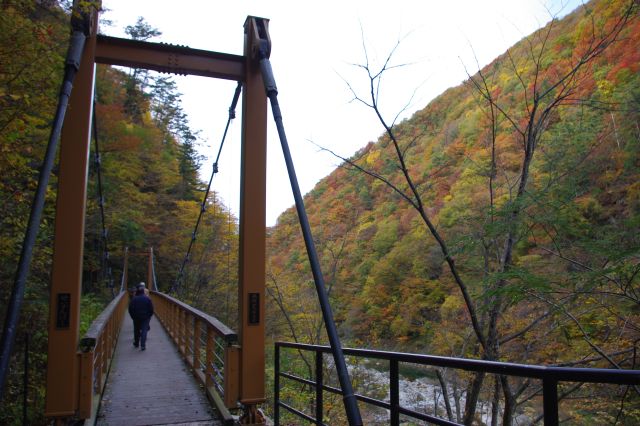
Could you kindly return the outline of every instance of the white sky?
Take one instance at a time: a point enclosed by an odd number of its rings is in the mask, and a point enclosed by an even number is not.
[[[466,78],[463,64],[472,72],[477,69],[473,51],[482,67],[519,40],[550,20],[550,13],[564,15],[580,4],[580,0],[454,0],[337,1],[233,0],[224,2],[209,0],[103,0],[103,18],[113,21],[112,27],[102,27],[101,32],[112,36],[125,37],[124,26],[135,24],[139,15],[164,34],[150,41],[173,43],[201,49],[242,55],[243,49],[243,24],[248,15],[269,18],[272,47],[271,60],[278,89],[284,122],[302,192],[306,193],[322,178],[330,173],[340,162],[326,152],[320,152],[309,140],[347,157],[370,141],[375,141],[383,132],[373,112],[358,102],[351,102],[352,96],[344,80],[358,88],[367,83],[366,76],[350,64],[363,62],[363,34],[371,62],[379,65],[399,39],[404,38],[392,62],[413,64],[387,73],[383,82],[380,99],[383,112],[389,120],[403,108],[417,88],[413,101],[401,118],[408,117],[446,89],[459,84]],[[208,180],[228,114],[228,109],[236,83],[193,76],[175,76],[192,128],[200,131],[204,142],[201,151],[207,158],[201,170],[202,180]],[[269,108],[267,207],[266,225],[275,225],[278,215],[294,204],[279,142]],[[240,124],[241,105],[226,142],[213,186],[237,215],[238,211]]]

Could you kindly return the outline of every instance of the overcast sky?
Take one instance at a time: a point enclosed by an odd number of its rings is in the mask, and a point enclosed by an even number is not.
[[[390,120],[411,100],[401,118],[408,117],[446,89],[459,84],[466,78],[465,66],[472,72],[477,69],[474,53],[482,67],[512,45],[550,20],[551,14],[564,15],[582,3],[578,0],[417,0],[373,1],[326,0],[319,2],[302,1],[239,0],[223,2],[211,0],[103,0],[103,18],[113,21],[111,26],[102,25],[101,33],[124,38],[124,27],[135,23],[139,15],[164,34],[153,41],[185,45],[189,47],[236,54],[243,53],[243,24],[248,15],[269,18],[272,47],[271,59],[288,138],[302,191],[306,193],[322,178],[330,173],[340,161],[320,150],[309,140],[347,157],[369,142],[377,139],[383,131],[372,111],[355,101],[345,81],[359,90],[367,83],[366,75],[351,64],[364,62],[363,38],[371,63],[379,66],[397,42],[402,40],[392,63],[411,65],[388,71],[382,83],[380,98],[383,114]],[[202,145],[199,151],[207,157],[201,169],[202,180],[208,180],[227,117],[235,82],[195,77],[175,76],[192,129],[201,131]],[[267,225],[275,225],[278,215],[294,203],[279,143],[269,108],[270,124],[268,142]],[[241,106],[224,148],[213,187],[237,215],[238,209],[240,125]]]

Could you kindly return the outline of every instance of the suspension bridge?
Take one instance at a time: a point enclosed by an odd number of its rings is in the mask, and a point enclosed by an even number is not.
[[[273,70],[269,60],[271,45],[267,18],[248,17],[244,25],[244,55],[236,55],[97,35],[99,2],[76,2],[72,22],[72,33],[58,109],[34,201],[2,337],[1,384],[5,382],[30,261],[44,201],[44,195],[60,138],[59,176],[51,286],[46,401],[46,415],[57,424],[68,424],[73,421],[104,425],[181,424],[207,425],[232,424],[267,424],[267,420],[259,408],[265,404],[265,216],[267,112],[270,103],[278,131],[330,345],[322,346],[280,342],[275,345],[273,420],[278,425],[282,409],[296,416],[301,423],[325,424],[324,398],[327,393],[342,395],[346,420],[351,426],[364,424],[359,409],[366,404],[386,410],[389,424],[397,425],[404,419],[442,425],[458,424],[449,419],[403,407],[399,397],[399,365],[404,364],[433,366],[537,379],[542,382],[540,397],[545,425],[558,425],[558,382],[607,383],[639,387],[640,371],[550,367],[348,348],[342,348],[332,313],[284,129]],[[148,259],[148,278],[156,314],[150,328],[149,351],[142,352],[133,347],[131,324],[125,314],[129,302],[128,257],[134,253],[126,253],[119,290],[85,335],[79,336],[79,323],[88,163],[92,125],[95,69],[97,63],[238,81],[232,110],[242,95],[242,139],[239,235],[239,330],[234,331],[215,318],[159,290],[154,269],[154,250],[143,253]],[[344,355],[388,362],[388,399],[377,399],[359,392],[352,386]],[[304,384],[314,395],[313,412],[306,412],[279,399],[284,382]],[[315,359],[314,377],[300,377],[288,371],[281,355],[283,351],[309,352]],[[176,282],[163,288],[178,286],[204,211],[206,197]],[[338,380],[328,383],[324,371],[330,365]],[[104,247],[108,246],[102,211]]]

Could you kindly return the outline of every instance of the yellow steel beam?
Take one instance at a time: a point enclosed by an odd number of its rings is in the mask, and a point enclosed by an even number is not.
[[[265,320],[265,227],[267,114],[267,100],[258,61],[253,58],[256,25],[254,20],[261,18],[248,17],[245,23],[245,79],[243,94],[240,207],[239,230],[239,323],[241,327],[239,335],[241,348],[240,363],[240,402],[251,409],[265,401]]]
[[[163,72],[185,75],[194,75],[239,81],[244,80],[244,57],[236,55],[189,48],[189,47],[124,39],[100,35],[98,35],[95,61],[99,63],[147,69]]]
[[[97,28],[97,11],[90,14],[93,25],[86,41],[79,68],[69,102],[69,106],[61,136],[58,185],[53,253],[53,263],[51,283],[47,373],[47,387],[45,413],[46,417],[62,417],[74,415],[78,407],[79,391],[79,359],[76,353],[79,341],[79,317],[83,262],[85,204],[86,200],[89,148],[95,68],[94,59]]]

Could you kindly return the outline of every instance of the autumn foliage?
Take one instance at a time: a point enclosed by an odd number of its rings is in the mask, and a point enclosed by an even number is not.
[[[156,258],[156,272],[160,289],[166,291],[176,279],[177,272],[188,245],[204,192],[198,172],[200,157],[196,150],[200,138],[191,128],[180,103],[180,95],[172,78],[131,70],[124,70],[98,65],[96,74],[95,107],[96,132],[91,143],[91,160],[87,203],[81,315],[81,330],[85,330],[120,287],[125,246],[132,253],[144,253],[152,245]],[[9,298],[30,208],[58,97],[69,34],[69,11],[65,9],[66,3],[13,0],[0,3],[0,255],[0,318],[5,319],[5,303]],[[23,369],[22,362],[27,334],[29,339],[28,424],[44,424],[44,383],[46,365],[49,294],[57,169],[54,168],[25,296],[11,370],[0,408],[0,424],[22,424]],[[228,288],[237,278],[237,256],[236,219],[213,192],[206,203],[208,211],[201,225],[191,261],[179,286],[179,294],[185,300],[234,326],[236,297]],[[129,261],[129,286],[147,280],[147,258],[132,254]],[[103,237],[99,203],[95,137],[99,142],[107,246]],[[148,29],[142,20],[132,28],[142,37]],[[109,258],[105,259],[105,248],[109,249]]]
[[[640,98],[640,31],[637,4],[627,1],[594,1],[536,31],[457,87],[451,89],[353,155],[315,187],[305,198],[341,331],[348,345],[454,356],[477,357],[514,362],[616,368],[635,368],[639,334],[640,246],[639,242]],[[294,213],[291,209],[280,217],[270,236],[272,284],[286,300],[273,307],[274,315],[282,317],[282,306],[287,306],[286,326],[280,325],[282,335],[311,343],[324,341],[318,309],[310,310],[311,280]],[[563,416],[580,422],[637,421],[638,392],[621,388],[611,392],[595,387],[574,388],[568,385],[561,390],[573,402],[565,404]],[[532,403],[540,390],[526,380],[486,379],[444,371],[454,392],[481,391],[480,398],[503,410],[506,424],[525,411],[531,420],[538,418]],[[609,397],[597,410],[585,410],[582,404],[596,394]],[[412,205],[402,193],[421,199],[422,206]],[[427,228],[422,213],[433,223],[434,232]],[[401,150],[407,176],[395,150]],[[468,291],[470,300],[464,299],[461,289]],[[473,411],[464,421],[474,422]],[[446,245],[436,242],[436,232]]]

